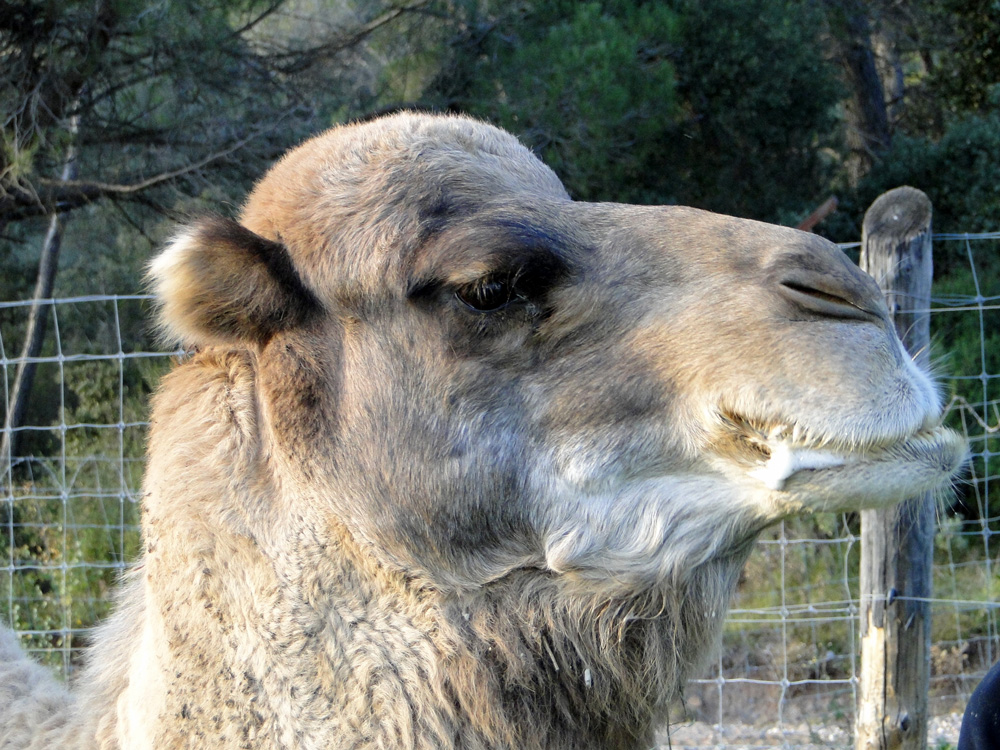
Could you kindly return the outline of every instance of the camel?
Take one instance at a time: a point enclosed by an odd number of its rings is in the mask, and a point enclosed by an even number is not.
[[[950,484],[965,456],[964,440],[943,427],[936,386],[902,349],[876,284],[829,242],[803,232],[691,209],[574,202],[555,175],[510,134],[465,117],[405,113],[330,130],[290,152],[256,185],[238,220],[203,216],[182,229],[150,266],[164,331],[196,352],[166,376],[153,402],[144,492],[142,558],[124,580],[116,612],[95,634],[89,661],[69,691],[21,654],[9,630],[0,636],[0,748],[147,749],[435,748],[648,748],[671,703],[712,650],[742,566],[761,530],[793,514],[884,506]]]

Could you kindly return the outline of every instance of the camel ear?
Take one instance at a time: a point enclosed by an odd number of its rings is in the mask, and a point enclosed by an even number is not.
[[[149,276],[160,304],[160,323],[167,335],[189,345],[249,343],[261,345],[278,332],[297,326],[319,311],[320,303],[304,285],[283,245],[263,238],[230,219],[209,217],[197,221],[182,230],[150,266]]]

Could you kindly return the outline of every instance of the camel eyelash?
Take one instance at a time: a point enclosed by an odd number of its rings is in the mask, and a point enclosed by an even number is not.
[[[455,298],[469,309],[479,313],[493,313],[501,311],[518,302],[527,301],[527,297],[520,289],[518,285],[520,273],[495,273],[483,277],[470,284],[464,285],[454,291]]]
[[[504,260],[516,262],[506,265],[498,265],[494,270],[483,273],[473,280],[452,281],[447,278],[433,278],[419,280],[411,284],[406,293],[408,299],[417,301],[449,297],[456,300],[469,310],[479,313],[499,312],[517,303],[541,303],[547,294],[568,272],[562,260],[551,253],[536,251],[528,258],[511,258],[509,252]],[[527,254],[523,248],[519,255]]]

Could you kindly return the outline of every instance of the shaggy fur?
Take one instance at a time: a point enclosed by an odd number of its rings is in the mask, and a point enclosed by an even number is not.
[[[186,228],[151,266],[166,332],[199,350],[165,379],[153,404],[144,503],[142,559],[124,585],[118,611],[100,631],[74,697],[22,657],[9,633],[0,634],[0,748],[171,750],[182,748],[647,748],[666,708],[712,648],[741,567],[760,529],[792,513],[882,505],[948,482],[963,458],[963,443],[940,426],[937,394],[896,340],[877,287],[830,244],[807,234],[682,208],[651,208],[571,202],[556,177],[510,135],[467,119],[404,114],[326,133],[289,154],[257,185],[238,223],[209,217]]]

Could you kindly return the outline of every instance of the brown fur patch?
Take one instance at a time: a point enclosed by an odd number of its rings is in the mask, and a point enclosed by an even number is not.
[[[283,244],[260,237],[233,220],[209,216],[192,224],[151,267],[151,275],[162,303],[162,320],[167,331],[190,343],[245,342],[262,346],[277,332],[301,325],[322,309],[313,293],[304,286]]]

